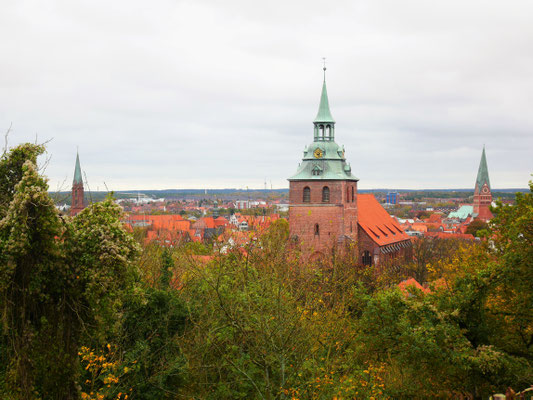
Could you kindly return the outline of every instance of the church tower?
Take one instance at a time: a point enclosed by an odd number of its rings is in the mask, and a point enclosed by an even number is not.
[[[477,214],[477,218],[487,221],[491,219],[493,216],[489,208],[492,202],[492,197],[489,177],[485,151],[485,147],[483,147],[481,159],[478,170],[474,193],[474,213]]]
[[[357,241],[357,185],[358,179],[352,175],[350,165],[346,162],[344,149],[335,142],[335,122],[330,111],[326,85],[325,74],[326,68],[324,67],[324,78],[318,113],[313,122],[313,142],[305,148],[302,161],[299,166],[295,175],[289,178],[289,228],[291,237],[298,240],[301,244],[303,253],[308,256],[319,256],[324,255],[336,246]]]
[[[77,153],[74,175],[73,181],[72,192],[72,199],[70,213],[73,216],[79,213],[85,207],[84,202],[84,190],[81,170],[79,158],[79,154]]]

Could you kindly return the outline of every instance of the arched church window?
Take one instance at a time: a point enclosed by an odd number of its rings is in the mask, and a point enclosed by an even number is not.
[[[322,139],[324,139],[324,125],[320,125],[319,128],[319,137]]]
[[[309,203],[310,201],[310,188],[308,187],[304,187],[303,192],[303,202],[305,203]]]
[[[354,186],[351,187],[352,202],[356,201],[355,200],[354,190]]]
[[[350,193],[349,189],[351,188],[347,187],[346,192],[346,202],[350,202]]]
[[[317,236],[319,235],[319,224],[315,224],[314,229],[314,235]]]
[[[330,200],[330,191],[329,187],[325,186],[322,190],[322,202],[328,203]]]
[[[330,125],[326,125],[325,134],[326,138],[328,138],[328,140],[331,136],[331,127]]]
[[[371,253],[367,250],[366,249],[363,253],[362,257],[362,261],[363,265],[370,266],[372,265],[372,258]]]

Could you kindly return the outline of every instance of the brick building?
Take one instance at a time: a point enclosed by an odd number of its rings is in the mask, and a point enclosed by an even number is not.
[[[410,239],[375,199],[373,195],[357,195],[357,178],[352,174],[350,165],[346,161],[344,148],[335,143],[335,122],[330,111],[326,85],[324,67],[324,78],[318,114],[313,122],[314,129],[313,142],[305,148],[302,161],[294,175],[289,178],[289,227],[291,237],[300,242],[303,254],[311,258],[324,256],[335,250],[357,252],[357,258],[362,264],[376,264],[388,257],[397,256],[410,246]],[[360,198],[364,203],[364,207],[359,207]]]
[[[82,176],[79,158],[79,154],[77,153],[74,175],[73,181],[72,192],[72,200],[71,204],[70,215],[74,216],[75,215],[85,208],[84,193],[83,181]]]

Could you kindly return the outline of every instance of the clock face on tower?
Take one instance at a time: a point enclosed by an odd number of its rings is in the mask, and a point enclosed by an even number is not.
[[[486,187],[485,186],[482,190],[483,193],[487,193],[488,192],[488,188]]]
[[[313,154],[314,154],[314,157],[318,159],[318,158],[322,158],[323,156],[323,152],[320,148],[316,148]]]

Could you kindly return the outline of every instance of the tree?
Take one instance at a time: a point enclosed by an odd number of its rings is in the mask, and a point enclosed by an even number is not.
[[[386,381],[387,393],[393,397],[430,397],[447,395],[454,390],[480,399],[508,387],[521,390],[529,386],[533,377],[533,312],[533,242],[533,184],[531,193],[517,195],[515,206],[504,206],[500,204],[493,210],[495,217],[491,222],[490,243],[478,246],[463,247],[444,263],[438,274],[446,279],[448,285],[433,287],[433,293],[425,294],[413,289],[408,297],[397,290],[379,291],[371,295],[362,296],[364,303],[358,323],[362,354],[366,358],[386,363],[389,375]]]
[[[4,377],[11,397],[27,399],[42,397],[53,399],[77,399],[78,351],[82,335],[98,337],[105,329],[118,295],[126,288],[131,276],[131,263],[137,252],[137,244],[124,230],[120,218],[120,208],[109,199],[102,203],[94,204],[73,219],[62,219],[57,212],[53,202],[47,192],[48,187],[44,178],[39,175],[36,164],[37,157],[43,150],[42,146],[25,144],[5,153],[0,160],[0,289],[2,319],[2,340],[5,345],[4,356],[8,362]]]
[[[483,231],[488,229],[489,225],[484,221],[479,219],[476,219],[470,223],[467,228],[466,231],[467,234],[471,234],[475,236],[476,237],[480,237],[482,232]]]
[[[124,301],[122,322],[118,337],[118,345],[124,354],[122,362],[128,372],[121,379],[118,385],[113,386],[111,393],[115,396],[118,392],[127,393],[133,398],[147,400],[169,399],[174,398],[183,385],[187,375],[186,360],[181,351],[179,339],[183,333],[188,318],[185,306],[179,297],[179,293],[171,289],[146,288],[126,297]]]
[[[4,339],[7,346],[6,351],[10,366],[8,373],[10,380],[9,385],[17,388],[22,398],[32,398],[36,381],[42,379],[41,373],[43,369],[50,367],[55,370],[58,362],[64,366],[63,371],[56,371],[57,380],[68,374],[68,369],[74,370],[74,357],[68,357],[74,353],[69,341],[65,341],[62,346],[54,340],[59,332],[53,331],[64,325],[69,325],[72,315],[61,315],[55,312],[56,307],[66,306],[61,294],[61,286],[64,280],[60,267],[64,260],[56,237],[62,236],[64,231],[52,201],[47,194],[47,186],[44,180],[38,175],[35,163],[37,155],[43,150],[39,147],[27,145],[5,155],[0,162],[0,169],[4,173],[1,193],[2,203],[0,207],[4,215],[0,222],[0,290]],[[61,348],[54,348],[50,358],[41,357],[39,352],[40,348],[49,348],[52,343]],[[72,380],[67,379],[64,393],[66,398],[73,397],[74,388]],[[28,159],[22,163],[24,155]]]
[[[164,290],[168,289],[172,278],[174,263],[172,258],[172,254],[169,249],[165,247],[163,250],[161,257],[161,272],[160,276],[159,281],[160,288]]]
[[[491,241],[489,249],[496,260],[491,264],[491,276],[493,281],[494,291],[488,305],[488,312],[499,332],[494,335],[495,342],[511,354],[527,358],[530,362],[533,358],[533,215],[533,182],[529,182],[530,193],[516,193],[515,205],[503,205],[500,201],[492,211],[495,216],[491,221],[492,233],[489,237]]]

